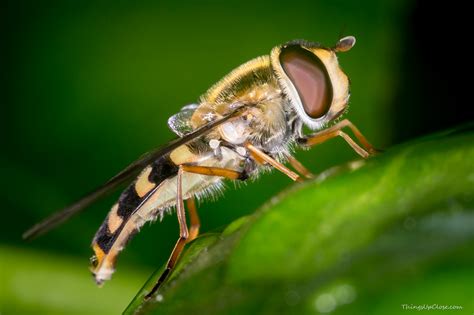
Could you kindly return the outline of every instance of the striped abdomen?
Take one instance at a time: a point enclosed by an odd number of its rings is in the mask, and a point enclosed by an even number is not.
[[[98,284],[111,278],[117,256],[131,238],[145,222],[155,219],[158,215],[162,215],[165,210],[176,205],[177,185],[176,177],[179,165],[187,163],[198,164],[202,166],[214,166],[240,170],[242,156],[227,148],[222,148],[220,157],[216,157],[212,152],[195,154],[185,145],[174,150],[168,155],[157,160],[151,165],[144,169],[135,182],[130,185],[120,196],[118,203],[114,205],[94,238],[92,245],[95,255],[93,259],[93,267],[92,271]],[[185,172],[182,176],[182,185],[183,198],[187,199],[195,195],[201,196],[219,189],[220,177],[202,175]]]
[[[92,259],[94,275],[98,284],[109,279],[114,270],[115,261],[118,254],[131,238],[146,221],[154,219],[158,213],[159,209],[152,209],[151,205],[153,193],[168,179],[177,175],[178,168],[171,160],[168,156],[163,156],[147,167],[142,172],[138,177],[121,195],[118,202],[114,205],[95,236],[92,245],[95,255]],[[146,216],[136,214],[141,210],[146,210]]]

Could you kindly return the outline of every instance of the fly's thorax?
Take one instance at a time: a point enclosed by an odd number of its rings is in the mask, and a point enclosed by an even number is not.
[[[207,139],[214,139],[232,144],[237,146],[241,146],[248,142],[267,151],[268,148],[276,149],[287,146],[284,142],[288,140],[288,131],[287,114],[288,110],[287,101],[283,94],[270,62],[270,56],[263,56],[254,59],[238,67],[209,89],[201,98],[190,119],[190,126],[195,129],[225,116],[230,112],[240,107],[244,108],[241,115],[231,119],[217,128],[208,135]]]
[[[202,126],[225,116],[239,108],[242,108],[242,117],[247,116],[251,114],[255,117],[255,113],[250,113],[254,107],[262,108],[273,104],[281,106],[282,93],[274,79],[273,81],[251,85],[248,89],[238,94],[231,94],[232,97],[228,96],[225,101],[214,103],[204,98],[194,111],[189,123],[192,128],[196,129]],[[232,91],[233,86],[227,87]],[[282,108],[279,109],[281,112]]]
[[[262,56],[253,59],[236,68],[207,90],[205,94],[200,97],[201,103],[220,104],[232,103],[237,98],[248,95],[253,88],[257,86],[262,86],[269,83],[276,83],[271,66],[269,56]]]
[[[192,116],[190,124],[195,129],[225,115],[239,107],[258,104],[274,98],[279,97],[281,92],[275,76],[271,67],[269,56],[260,56],[240,66],[232,71],[215,84],[200,97],[199,105]]]

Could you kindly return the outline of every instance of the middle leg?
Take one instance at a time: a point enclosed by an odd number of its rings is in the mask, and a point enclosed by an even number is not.
[[[308,179],[310,179],[314,178],[314,174],[305,167],[302,163],[292,156],[289,156],[288,161],[293,168],[298,172]]]
[[[185,244],[196,238],[199,232],[200,222],[194,202],[194,197],[189,198],[187,201],[191,224],[191,230],[188,230],[186,219],[182,188],[182,174],[185,172],[211,176],[217,176],[235,180],[238,179],[244,179],[247,177],[245,173],[223,168],[181,164],[179,168],[177,176],[177,214],[180,230],[180,236],[175,246],[167,263],[166,268],[151,291],[145,296],[145,300],[151,297],[159,288],[166,279],[176,264],[182,251],[183,251]]]
[[[251,156],[252,156],[257,163],[262,164],[267,163],[269,164],[293,180],[301,182],[302,180],[300,176],[294,172],[289,169],[285,166],[264,152],[249,143],[248,142],[245,146],[249,151]]]

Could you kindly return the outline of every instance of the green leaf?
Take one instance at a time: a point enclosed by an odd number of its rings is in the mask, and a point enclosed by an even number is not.
[[[137,295],[125,313],[130,314],[309,314],[329,313],[336,314],[361,314],[404,313],[413,307],[432,307],[430,314],[462,313],[438,309],[444,307],[462,307],[463,312],[473,313],[474,273],[472,267],[474,260],[474,134],[470,127],[425,138],[393,148],[367,161],[357,161],[328,171],[313,181],[298,184],[277,196],[252,215],[230,224],[224,232],[204,235],[190,244],[174,271],[152,300],[144,302],[143,297],[154,284],[162,269],[157,271]]]

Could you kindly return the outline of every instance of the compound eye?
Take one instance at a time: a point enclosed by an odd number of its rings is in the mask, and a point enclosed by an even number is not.
[[[333,94],[331,82],[325,66],[319,58],[314,54],[298,45],[293,45],[282,48],[279,58],[283,69],[293,84],[297,91],[303,106],[305,112],[309,117],[316,119],[325,115],[328,111],[332,102]]]

